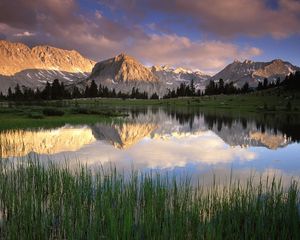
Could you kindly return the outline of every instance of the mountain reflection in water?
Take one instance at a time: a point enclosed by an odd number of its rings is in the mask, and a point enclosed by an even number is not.
[[[194,111],[190,112],[183,112],[165,109],[145,109],[141,111],[129,111],[129,117],[123,122],[106,124],[100,123],[92,125],[74,126],[67,125],[56,129],[22,130],[12,130],[0,132],[1,151],[4,158],[19,157],[34,153],[38,154],[41,159],[47,159],[50,154],[52,160],[57,161],[68,159],[70,164],[81,162],[90,166],[99,165],[114,164],[118,168],[128,170],[132,168],[145,170],[150,169],[179,169],[191,172],[196,171],[203,171],[209,167],[220,168],[238,168],[242,169],[253,168],[263,170],[267,169],[289,171],[298,171],[300,167],[295,153],[300,153],[298,122],[294,117],[285,117],[280,121],[272,116],[262,116],[258,118],[235,117]]]

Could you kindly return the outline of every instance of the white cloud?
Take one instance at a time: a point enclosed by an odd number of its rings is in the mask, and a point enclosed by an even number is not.
[[[17,33],[13,35],[15,36],[18,37],[29,37],[37,35],[36,34],[32,32],[25,31],[21,33]]]
[[[248,47],[242,48],[234,44],[220,41],[193,41],[186,37],[175,35],[160,35],[155,34],[151,35],[150,34],[148,39],[138,39],[128,48],[128,52],[145,62],[157,65],[167,65],[179,66],[197,69],[200,69],[207,72],[215,72],[223,68],[227,64],[234,59],[245,59],[260,55],[263,52],[259,49],[254,47]]]

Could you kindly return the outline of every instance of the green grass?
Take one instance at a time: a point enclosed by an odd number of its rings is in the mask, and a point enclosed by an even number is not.
[[[280,180],[270,179],[254,186],[251,177],[244,187],[236,180],[223,187],[214,184],[206,189],[200,185],[193,186],[188,178],[177,179],[157,174],[144,174],[133,172],[129,178],[112,170],[108,172],[101,170],[93,172],[84,167],[72,171],[65,167],[59,167],[49,163],[47,167],[43,167],[38,161],[34,160],[13,165],[3,161],[0,165],[0,239],[300,239],[299,190],[297,182],[291,182],[287,189],[283,188]]]
[[[96,108],[92,106],[88,107],[65,107],[43,106],[11,105],[13,106],[0,108],[0,130],[12,129],[33,128],[39,128],[41,127],[46,128],[57,127],[62,126],[66,124],[92,124],[102,122],[106,122],[110,121],[114,118],[124,117],[125,115],[117,111],[113,111],[109,109],[102,109]]]
[[[56,101],[52,101],[51,104],[71,105],[82,106],[91,106],[114,107],[121,108],[125,106],[143,107],[144,106],[164,106],[187,107],[187,106],[205,109],[220,109],[246,112],[250,111],[261,112],[293,112],[300,113],[300,92],[290,92],[280,89],[270,89],[262,91],[239,95],[221,95],[197,97],[185,97],[170,99],[153,100],[133,99],[117,99],[105,98],[87,99],[65,100],[61,102]],[[291,109],[287,109],[288,102],[291,102]]]

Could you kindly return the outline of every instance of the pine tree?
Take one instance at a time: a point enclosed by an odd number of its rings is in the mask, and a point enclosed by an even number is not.
[[[190,88],[191,92],[191,96],[195,96],[196,95],[196,91],[194,83],[194,82],[193,78],[191,81]]]
[[[51,100],[52,94],[52,89],[50,83],[47,81],[46,85],[44,89],[41,94],[42,99],[47,100]]]
[[[220,79],[219,80],[218,93],[223,94],[225,90],[224,84],[224,80],[222,78]]]
[[[83,97],[82,96],[82,95],[78,87],[76,86],[74,86],[72,93],[72,98],[76,98],[75,99]]]
[[[211,95],[216,94],[216,86],[214,81],[212,80],[211,79],[209,83],[206,87],[205,90],[205,94],[207,95]]]
[[[20,88],[19,84],[17,84],[14,90],[14,98],[13,96],[14,100],[19,101],[17,100],[22,100],[23,96],[23,94]]]
[[[87,98],[89,97],[89,86],[86,86],[84,93],[84,97]]]
[[[244,93],[247,93],[249,90],[249,85],[247,81],[243,86],[241,90],[243,94]]]
[[[0,95],[0,100],[5,100],[5,97],[3,93],[2,92],[1,90]]]
[[[263,89],[263,85],[262,82],[259,82],[257,88],[257,90],[262,90]]]
[[[13,94],[10,86],[8,89],[8,92],[7,96],[8,100],[13,100]]]
[[[34,99],[38,100],[41,99],[41,91],[39,89],[38,87],[34,93]]]
[[[96,81],[92,80],[89,90],[88,95],[88,97],[93,98],[98,97],[98,87],[95,82]]]
[[[63,97],[63,90],[61,86],[61,84],[60,84],[58,79],[55,79],[52,84],[51,89],[51,94],[52,92],[51,98],[54,99],[62,99]]]
[[[267,78],[264,78],[263,85],[263,89],[267,89],[269,85],[268,80]]]
[[[150,98],[151,99],[159,99],[159,97],[156,92],[152,94]]]

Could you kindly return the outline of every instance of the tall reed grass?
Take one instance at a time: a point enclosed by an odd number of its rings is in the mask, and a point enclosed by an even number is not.
[[[297,183],[292,181],[287,189],[283,189],[281,181],[274,178],[253,185],[251,178],[244,187],[237,181],[233,181],[226,186],[213,185],[207,189],[200,185],[193,186],[188,178],[180,180],[156,174],[144,174],[133,172],[128,178],[114,170],[107,172],[100,170],[93,173],[85,167],[72,171],[66,167],[59,167],[50,163],[46,167],[37,161],[31,161],[20,164],[14,164],[0,161],[0,239],[300,239],[299,190]]]

